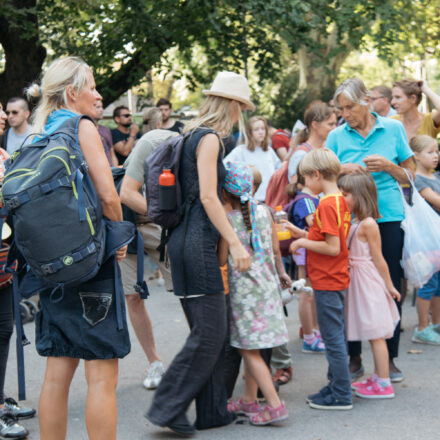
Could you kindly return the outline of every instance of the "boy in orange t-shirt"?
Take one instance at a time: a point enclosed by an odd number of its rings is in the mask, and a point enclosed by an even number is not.
[[[316,409],[347,410],[352,408],[352,398],[345,333],[345,313],[344,309],[345,291],[349,284],[347,237],[351,222],[350,212],[344,198],[338,189],[337,180],[340,170],[340,163],[336,155],[327,148],[312,151],[305,156],[299,166],[299,171],[304,177],[308,188],[316,194],[324,193],[316,210],[312,227],[308,233],[304,231],[303,236],[292,243],[289,252],[294,253],[302,247],[307,249],[307,268],[309,277],[314,290],[318,322],[322,336],[326,346],[326,356],[329,364],[328,373],[329,384],[315,394],[309,396],[307,400],[310,406]],[[291,224],[286,225],[297,236],[297,231]]]

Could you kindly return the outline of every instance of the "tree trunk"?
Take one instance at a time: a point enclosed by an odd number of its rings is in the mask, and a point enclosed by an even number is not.
[[[15,96],[24,97],[24,88],[29,85],[34,81],[38,80],[41,70],[42,65],[46,56],[46,51],[39,41],[38,34],[38,20],[35,12],[36,0],[4,0],[0,12],[0,44],[2,45],[5,55],[5,69],[0,75],[0,100],[5,106],[8,99]]]
[[[336,79],[345,60],[352,50],[346,38],[339,39],[336,26],[332,30],[325,38],[316,32],[311,33],[312,38],[321,49],[314,51],[309,50],[304,46],[300,47],[297,52],[297,56],[300,76],[298,90],[299,94],[306,92],[310,99],[320,99],[328,101],[334,93],[336,86]]]

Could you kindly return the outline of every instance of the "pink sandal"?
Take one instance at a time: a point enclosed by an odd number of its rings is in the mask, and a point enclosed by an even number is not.
[[[227,410],[231,413],[238,415],[243,415],[249,417],[253,416],[262,410],[262,406],[258,402],[257,400],[251,403],[244,402],[242,398],[241,398],[230,401],[227,405]]]
[[[263,408],[256,414],[250,417],[250,424],[257,426],[263,426],[280,422],[286,420],[288,417],[288,412],[283,401],[280,406],[276,408],[272,408],[267,405]]]

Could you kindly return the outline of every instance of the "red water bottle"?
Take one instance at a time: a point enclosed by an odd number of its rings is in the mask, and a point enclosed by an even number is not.
[[[164,168],[161,175],[159,177],[159,206],[160,210],[169,211],[175,210],[177,202],[176,197],[176,191],[175,176],[169,168]]]

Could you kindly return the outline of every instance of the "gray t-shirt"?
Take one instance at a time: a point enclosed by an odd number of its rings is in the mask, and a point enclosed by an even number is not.
[[[145,160],[154,150],[159,145],[170,137],[179,135],[178,133],[168,130],[156,129],[148,132],[143,135],[136,144],[134,148],[124,163],[124,168],[126,168],[126,174],[139,182],[144,182],[144,164]]]
[[[19,149],[28,136],[32,133],[32,128],[30,124],[28,128],[28,129],[25,133],[21,135],[17,135],[11,127],[8,131],[8,134],[6,146],[7,151],[11,156],[13,152],[14,152]]]
[[[440,173],[436,172],[437,173],[434,173],[432,178],[430,178],[416,174],[415,185],[416,188],[419,192],[428,187],[430,188],[438,194],[440,194]],[[437,209],[435,210],[439,213],[440,213]]]
[[[440,194],[440,175],[438,172],[434,173],[432,178],[430,178],[417,174],[416,173],[415,186],[416,188],[419,192],[423,190],[424,188],[428,187],[430,188],[437,193]]]

